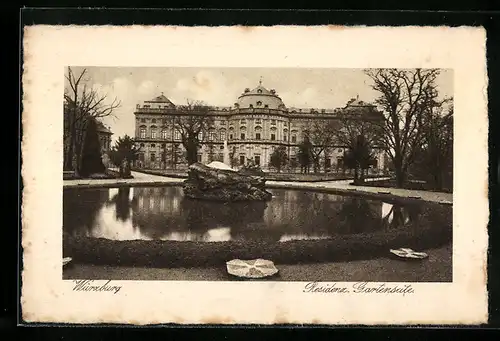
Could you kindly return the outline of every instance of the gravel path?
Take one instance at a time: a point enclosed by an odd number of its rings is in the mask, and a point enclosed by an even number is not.
[[[340,193],[351,193],[355,191],[359,193],[391,195],[409,198],[416,197],[426,201],[437,202],[445,204],[453,204],[453,194],[449,193],[436,192],[412,190],[392,188],[361,186],[348,185],[352,180],[334,180],[336,181],[312,182],[308,183],[298,182],[266,181],[266,185],[270,188],[299,189],[308,189],[331,190]],[[136,172],[132,172],[134,179],[106,179],[64,180],[63,185],[64,188],[78,187],[78,188],[101,187],[114,187],[134,185],[142,185],[146,186],[153,185],[181,185],[185,179],[173,178]]]
[[[448,282],[452,281],[452,245],[447,245],[438,249],[425,250],[429,255],[428,259],[421,261],[401,261],[388,258],[380,258],[369,260],[336,263],[332,262],[326,263],[291,265],[275,264],[279,270],[279,275],[272,279],[276,281],[331,282],[337,281],[354,282],[366,281],[371,282]],[[225,267],[197,268],[149,268],[98,266],[79,264],[74,264],[63,272],[63,279],[125,280],[180,280],[195,281],[199,280],[212,281],[229,281],[234,279],[227,274]]]

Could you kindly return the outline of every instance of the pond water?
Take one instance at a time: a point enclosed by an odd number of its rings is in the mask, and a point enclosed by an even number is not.
[[[182,187],[123,187],[121,188],[79,189],[65,189],[63,196],[63,227],[66,234],[118,240],[165,240],[213,242],[235,240],[283,241],[303,239],[322,239],[341,234],[368,233],[393,229],[406,229],[419,228],[424,220],[445,218],[444,224],[451,224],[451,208],[436,204],[418,203],[404,206],[356,197],[295,190],[270,190],[274,196],[270,202],[224,203],[191,200],[183,197]]]

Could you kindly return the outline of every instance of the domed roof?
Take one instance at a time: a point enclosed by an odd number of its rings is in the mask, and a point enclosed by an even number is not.
[[[280,109],[285,107],[285,106],[282,100],[276,93],[274,89],[269,90],[262,86],[261,82],[257,87],[251,90],[248,87],[238,98],[237,104],[239,108],[257,108],[276,109]]]

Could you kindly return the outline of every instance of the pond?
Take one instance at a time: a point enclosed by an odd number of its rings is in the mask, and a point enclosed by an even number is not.
[[[236,240],[285,242],[291,240],[316,239],[326,239],[338,235],[369,233],[399,229],[418,229],[424,220],[440,220],[439,224],[449,224],[451,229],[452,208],[438,204],[420,203],[403,205],[349,196],[297,190],[270,190],[274,196],[270,202],[224,203],[191,200],[183,197],[182,187],[131,187],[88,189],[65,189],[63,196],[63,228],[65,233],[74,236],[81,236],[119,240],[160,240],[183,241],[216,242]]]

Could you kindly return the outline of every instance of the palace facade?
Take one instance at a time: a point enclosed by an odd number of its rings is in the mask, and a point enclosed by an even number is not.
[[[374,120],[382,117],[375,106],[353,98],[342,108],[333,109],[309,108],[287,108],[274,89],[268,90],[260,84],[252,90],[247,87],[231,107],[213,107],[209,114],[213,115],[214,123],[206,135],[202,137],[202,146],[198,153],[198,162],[207,163],[215,160],[223,161],[224,141],[227,142],[234,165],[244,165],[249,158],[265,170],[269,168],[270,157],[275,148],[282,146],[286,148],[291,165],[297,162],[298,145],[304,140],[304,132],[311,120],[320,119],[339,120],[345,115],[353,115],[361,119]],[[186,165],[180,133],[173,126],[173,119],[177,113],[175,104],[162,94],[159,96],[136,106],[135,115],[135,139],[141,151],[135,167],[149,169],[180,168]],[[322,153],[321,171],[334,171],[341,168],[345,146],[337,145],[329,147],[326,154]],[[374,169],[381,171],[385,166],[384,150],[376,148],[376,164]]]

